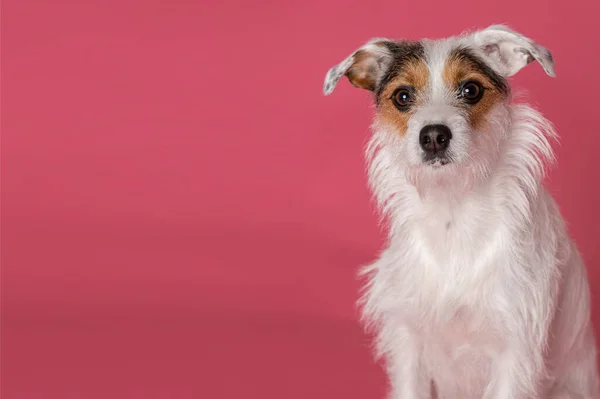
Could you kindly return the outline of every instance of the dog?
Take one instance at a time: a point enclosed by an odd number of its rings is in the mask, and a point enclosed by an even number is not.
[[[569,236],[558,207],[542,183],[548,169],[554,162],[552,143],[557,137],[554,126],[536,109],[514,100],[508,78],[536,60],[550,77],[556,76],[551,51],[504,25],[495,25],[443,39],[404,40],[372,39],[326,73],[323,93],[328,96],[345,75],[353,86],[372,92],[376,111],[367,150],[368,180],[388,231],[387,243],[375,262],[361,270],[366,281],[360,303],[363,320],[374,331],[376,355],[384,360],[392,399],[576,399],[600,399],[596,342],[591,321],[589,283],[582,257]]]

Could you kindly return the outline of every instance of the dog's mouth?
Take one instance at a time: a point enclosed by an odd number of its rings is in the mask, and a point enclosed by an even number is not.
[[[426,165],[434,167],[441,167],[450,163],[451,163],[451,159],[447,156],[444,154],[436,154],[432,156],[425,156],[423,159],[423,163]]]

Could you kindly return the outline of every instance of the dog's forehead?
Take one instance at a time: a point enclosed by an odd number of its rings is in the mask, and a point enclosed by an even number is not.
[[[458,49],[463,45],[460,41],[453,37],[452,38],[438,39],[434,40],[428,39],[421,40],[423,48],[424,60],[430,67],[431,70],[435,70],[435,67],[442,68],[448,58]]]

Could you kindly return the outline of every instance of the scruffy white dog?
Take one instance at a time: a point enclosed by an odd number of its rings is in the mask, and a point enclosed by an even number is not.
[[[374,92],[376,111],[372,137],[367,152],[370,185],[389,225],[389,240],[378,260],[364,270],[368,279],[363,302],[364,317],[377,333],[377,351],[386,361],[393,399],[547,399],[600,398],[595,339],[590,319],[590,297],[586,271],[578,250],[570,239],[557,206],[540,181],[553,156],[549,140],[556,136],[552,126],[542,115],[527,105],[513,104],[507,79],[535,59],[549,76],[554,76],[553,58],[548,50],[507,27],[498,25],[479,31],[439,40],[401,41],[374,38],[328,72],[323,91],[329,95],[343,75],[355,86]]]

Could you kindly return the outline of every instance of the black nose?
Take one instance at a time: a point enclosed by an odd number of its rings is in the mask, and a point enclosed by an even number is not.
[[[431,125],[427,125],[422,128],[420,132],[419,141],[422,148],[426,153],[433,154],[444,151],[448,146],[452,136],[451,130],[446,125],[438,124],[433,124]]]

